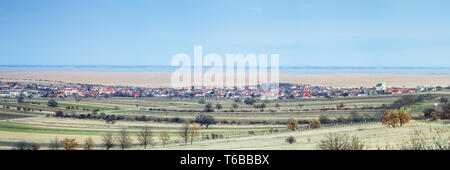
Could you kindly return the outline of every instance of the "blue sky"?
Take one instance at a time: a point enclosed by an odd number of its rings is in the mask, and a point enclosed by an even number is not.
[[[328,0],[265,1],[261,0],[248,1],[228,0],[193,0],[187,1],[163,0],[159,1],[141,0],[126,1],[109,0],[3,0],[0,3],[0,53],[1,65],[15,64],[26,65],[169,65],[173,55],[177,53],[186,53],[193,56],[193,45],[203,45],[203,53],[217,53],[223,56],[227,53],[280,53],[280,66],[450,66],[450,0]]]

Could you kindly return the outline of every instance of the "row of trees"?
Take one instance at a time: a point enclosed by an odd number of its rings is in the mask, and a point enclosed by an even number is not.
[[[133,141],[128,132],[123,128],[118,134],[117,136],[113,136],[113,132],[109,132],[104,135],[102,139],[103,143],[103,147],[107,150],[109,150],[117,146],[122,150],[128,149],[132,147],[133,143]],[[152,132],[149,127],[145,127],[137,134],[137,139],[140,145],[144,147],[145,150],[148,146],[154,145],[153,144]]]
[[[287,129],[290,131],[295,131],[299,129],[299,122],[294,119],[296,118],[290,118],[286,124]],[[312,119],[309,124],[308,127],[314,129],[319,128],[321,127],[321,123],[320,121],[316,119]]]
[[[436,97],[430,94],[425,94],[423,95],[411,95],[403,96],[399,99],[395,101],[390,105],[389,104],[388,109],[400,109],[404,106],[406,106],[414,104],[418,102],[423,102],[424,100],[431,99],[435,98]]]
[[[404,111],[402,110],[392,109],[388,109],[390,110],[386,110],[382,118],[381,119],[381,123],[390,127],[397,127],[409,122],[411,120],[411,116]],[[331,122],[331,120],[325,116],[320,116],[319,120],[315,119],[312,119],[309,123],[308,127],[313,129],[318,128],[320,128],[322,123],[327,123]],[[291,118],[287,121],[286,126],[289,131],[294,131],[299,129],[299,123],[295,118]],[[354,117],[357,115],[351,115]]]
[[[72,138],[65,138],[62,140],[57,139],[59,138],[55,138],[55,139],[50,141],[50,143],[48,147],[50,150],[76,150],[78,146],[78,144],[76,140]],[[42,147],[41,146],[40,144],[35,142],[31,143],[23,141],[19,141],[13,145],[13,150],[38,150]],[[94,146],[94,142],[91,136],[90,138],[86,138],[83,147],[86,150],[92,150]]]
[[[102,137],[102,147],[107,150],[117,147],[123,150],[131,148],[133,144],[133,140],[126,129],[124,127],[116,136],[111,132],[105,133]],[[184,140],[186,146],[189,140],[192,145],[192,142],[200,136],[200,126],[194,123],[185,122],[181,128],[179,134]],[[57,138],[49,142],[48,148],[51,150],[76,150],[79,146],[76,139],[70,138],[64,138],[62,141]],[[141,146],[145,149],[149,146],[153,146],[153,134],[149,127],[145,127],[137,134],[137,140]],[[37,143],[30,143],[23,141],[21,141],[16,143],[13,147],[14,150],[39,150],[41,146]],[[166,130],[158,134],[163,146],[164,147],[170,139],[170,135]],[[91,136],[85,140],[83,147],[86,150],[93,150],[95,142]]]
[[[34,142],[32,143],[24,141],[20,141],[15,143],[14,144],[12,148],[14,150],[39,150],[41,147],[42,146],[38,143]]]
[[[224,107],[220,104],[217,104],[213,107],[211,103],[206,103],[206,100],[204,99],[200,99],[199,102],[199,104],[205,104],[203,112],[212,112],[214,111],[214,107],[218,110],[220,110]],[[253,105],[255,109],[256,108],[263,110],[267,105],[264,103],[260,103],[262,104],[255,105],[256,101],[255,99],[250,97],[246,97],[243,101],[246,105]],[[239,98],[235,98],[234,101],[236,102],[231,105],[232,109],[236,109],[240,107],[239,106],[237,103],[241,102],[241,99]],[[282,105],[276,104],[275,107],[278,108]]]
[[[107,150],[108,150],[117,146],[122,150],[130,148],[132,145],[132,140],[128,133],[126,129],[122,129],[117,136],[113,136],[111,132],[106,133],[102,138],[103,143],[102,146]],[[77,150],[79,146],[78,142],[73,138],[65,138],[62,140],[56,139],[51,140],[48,146],[48,150]],[[137,138],[140,144],[145,148],[152,143],[152,133],[149,128],[150,127],[146,127],[138,134]],[[40,150],[41,145],[37,143],[29,143],[24,141],[20,141],[13,145],[13,150]],[[95,146],[94,138],[89,137],[84,140],[83,149],[86,150],[93,150]]]

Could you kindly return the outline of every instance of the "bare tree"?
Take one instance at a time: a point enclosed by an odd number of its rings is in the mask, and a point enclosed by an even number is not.
[[[114,138],[111,132],[109,132],[104,135],[102,141],[103,139],[103,146],[104,146],[106,150],[108,150],[114,147],[115,146],[114,139]]]
[[[117,141],[119,146],[122,150],[126,149],[131,148],[132,144],[132,140],[125,128],[124,128],[119,132],[119,136],[117,137]]]
[[[90,138],[85,139],[85,143],[83,148],[85,149],[83,150],[93,150],[94,146],[94,141],[92,137],[88,137]]]
[[[166,131],[164,131],[160,133],[160,140],[162,141],[163,147],[165,146],[166,142],[170,140],[170,136],[168,132]]]
[[[33,142],[31,146],[31,149],[34,150],[38,150],[42,147],[41,146],[39,143]]]
[[[152,133],[149,127],[147,126],[145,127],[144,127],[142,131],[138,134],[137,138],[139,142],[143,147],[144,145],[144,149],[146,149],[147,145],[151,145],[153,140],[152,137]]]
[[[192,144],[194,139],[198,138],[200,134],[199,129],[200,131],[200,126],[198,126],[198,125],[194,123],[190,129],[189,128],[189,132],[190,142],[192,146]]]
[[[185,147],[187,144],[187,142],[189,138],[189,134],[190,124],[186,121],[184,121],[183,125],[180,130],[180,136],[184,139],[185,143]]]
[[[71,138],[63,138],[65,139],[60,142],[63,149],[66,150],[76,150],[78,146],[78,144],[75,139]]]
[[[59,150],[61,148],[61,144],[58,138],[56,137],[55,139],[50,141],[49,148],[49,150]]]

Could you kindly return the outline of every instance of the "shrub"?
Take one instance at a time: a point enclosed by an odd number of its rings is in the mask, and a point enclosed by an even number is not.
[[[58,105],[58,104],[54,99],[50,99],[52,100],[49,100],[47,105],[50,107],[57,107]]]
[[[17,98],[17,102],[19,103],[23,103],[24,102],[24,98],[25,97],[21,96]]]
[[[277,108],[281,107],[281,105],[277,103],[273,106]]]
[[[364,143],[357,137],[351,137],[344,135],[332,134],[328,134],[325,139],[321,140],[318,146],[319,149],[324,150],[363,150],[365,147]]]
[[[32,148],[32,144],[28,142],[24,141],[20,141],[15,143],[14,142],[12,149],[15,150],[31,150]]]
[[[296,143],[296,139],[292,136],[290,136],[286,138],[286,142],[290,144],[294,143],[295,141]]]
[[[450,119],[450,104],[445,104],[447,105],[442,106],[440,111],[437,112],[437,116],[441,119]]]
[[[211,133],[210,137],[211,135],[211,139],[218,139],[223,138],[223,135],[215,134],[216,133]]]
[[[222,110],[222,105],[221,104],[217,104],[215,105],[216,109],[220,110],[221,108]]]
[[[316,129],[316,128],[320,128],[321,126],[321,122],[320,121],[316,119],[312,119],[309,125],[309,128]]]
[[[238,104],[234,103],[232,105],[233,110],[234,109],[235,109],[239,107]]]
[[[342,116],[341,116],[337,118],[336,121],[338,123],[345,123],[347,120]]]
[[[213,112],[214,111],[212,107],[212,105],[213,104],[209,103],[205,105],[204,112]]]
[[[181,118],[177,117],[173,117],[175,118],[171,118],[170,121],[170,122],[175,123],[180,123],[185,122],[185,120]]]
[[[230,123],[226,120],[222,120],[221,123],[223,124],[227,124]]]
[[[31,146],[31,149],[34,150],[38,150],[42,147],[41,146],[39,143],[33,142]]]
[[[55,111],[55,117],[63,117],[64,115],[65,114],[61,111]]]
[[[299,124],[294,118],[290,118],[286,124],[288,130],[293,131],[298,130],[299,128]]]
[[[235,103],[237,103],[241,102],[241,99],[239,98],[235,98],[233,99]]]
[[[441,103],[446,104],[447,104],[448,100],[448,98],[442,97],[441,96],[440,101]]]
[[[244,99],[244,103],[248,105],[253,105],[256,101],[253,99],[249,97],[248,97]]]
[[[340,103],[340,104],[336,106],[337,110],[343,109],[345,106],[343,102]]]
[[[261,104],[255,106],[255,108],[260,108],[258,109],[265,110],[263,109],[267,106],[266,105],[265,103],[261,103]]]
[[[350,117],[353,122],[361,122],[365,119],[356,111],[352,111],[350,114]]]
[[[205,104],[206,102],[206,100],[205,99],[201,99],[197,102],[200,104]]]
[[[424,118],[432,118],[434,113],[437,111],[433,108],[427,108],[423,111],[424,115]]]
[[[427,133],[420,129],[415,129],[412,134],[410,139],[404,143],[400,145],[400,149],[405,150],[450,150],[450,143],[447,138],[443,135],[449,130],[445,128],[431,128],[431,126],[428,133],[427,131]],[[432,142],[427,142],[427,138],[432,138]]]
[[[320,120],[319,125],[321,123],[326,124],[330,124],[332,121],[326,116],[323,115],[319,117],[319,122]]]

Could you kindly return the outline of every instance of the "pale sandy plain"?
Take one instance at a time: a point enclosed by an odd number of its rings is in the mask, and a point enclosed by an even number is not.
[[[86,71],[0,71],[0,81],[10,80],[11,81],[42,81],[74,83],[99,84],[104,85],[119,85],[126,86],[149,87],[172,87],[171,82],[172,72],[108,72]],[[288,73],[280,73],[279,78],[279,82],[289,83],[308,84],[321,86],[344,87],[372,87],[383,80],[385,81],[388,87],[406,87],[429,86],[441,86],[446,87],[450,85],[450,74],[380,74],[342,73],[310,74]],[[223,79],[225,82],[230,75],[226,75]]]

